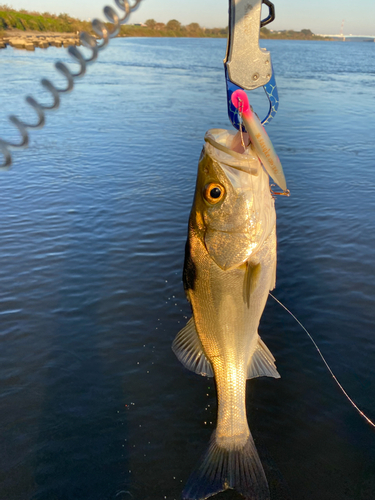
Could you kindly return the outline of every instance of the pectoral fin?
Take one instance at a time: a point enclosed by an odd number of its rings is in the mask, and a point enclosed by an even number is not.
[[[275,363],[275,359],[270,351],[259,336],[257,346],[249,364],[247,374],[247,379],[256,378],[256,377],[265,376],[277,378],[281,378],[276,368]]]
[[[202,345],[196,330],[194,318],[191,318],[186,325],[177,335],[172,345],[172,349],[179,361],[188,369],[203,376],[213,377],[214,376],[211,364],[207,359],[203,351]]]
[[[271,291],[275,288],[276,284],[276,266],[277,264],[276,259],[276,255],[275,257],[273,266],[273,270],[272,279],[270,285],[270,291]]]
[[[257,265],[253,266],[247,262],[245,263],[246,269],[244,278],[243,291],[243,295],[244,301],[247,305],[247,307],[250,307],[250,299],[251,295],[255,290],[259,281],[261,270],[261,265],[259,262]]]

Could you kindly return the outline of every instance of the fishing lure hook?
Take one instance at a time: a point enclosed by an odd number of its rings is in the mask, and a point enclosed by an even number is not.
[[[26,148],[29,143],[29,138],[28,129],[42,128],[45,124],[45,111],[58,109],[60,105],[60,94],[71,92],[74,87],[74,79],[84,77],[88,65],[96,60],[100,51],[104,49],[108,44],[110,39],[118,35],[121,25],[127,21],[131,13],[137,9],[142,0],[134,0],[132,4],[129,0],[115,0],[116,6],[125,13],[121,18],[116,11],[110,6],[104,7],[103,11],[108,23],[95,19],[91,23],[93,30],[99,39],[86,32],[80,32],[80,39],[81,43],[86,49],[91,49],[92,53],[90,57],[85,58],[80,50],[75,46],[69,46],[68,52],[72,59],[78,64],[80,68],[78,72],[74,73],[63,63],[59,61],[55,64],[56,70],[64,76],[67,82],[65,88],[57,88],[49,79],[41,79],[41,85],[53,96],[53,101],[52,105],[45,105],[38,102],[31,96],[27,96],[25,100],[37,114],[38,121],[35,123],[27,123],[12,115],[8,117],[11,122],[18,130],[22,140],[17,143],[4,140],[0,138],[0,149],[5,160],[0,165],[0,169],[9,169],[12,163],[12,158],[10,149],[15,149]]]

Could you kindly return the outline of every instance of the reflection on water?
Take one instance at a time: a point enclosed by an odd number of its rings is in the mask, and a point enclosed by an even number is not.
[[[70,96],[64,96],[60,112],[48,115],[46,128],[33,132],[30,149],[15,153],[15,165],[9,173],[1,173],[0,326],[0,498],[41,500],[176,499],[209,440],[216,418],[215,388],[212,381],[185,371],[169,349],[173,338],[191,315],[182,290],[181,275],[187,222],[194,189],[196,169],[205,130],[214,127],[228,127],[222,62],[226,41],[203,39],[116,39]],[[281,100],[278,116],[267,128],[283,164],[292,197],[277,199],[278,229],[278,271],[275,295],[297,315],[315,337],[336,375],[360,407],[374,418],[374,252],[375,169],[372,131],[374,127],[374,44],[349,44],[321,42],[265,41],[272,54]],[[270,299],[259,331],[276,358],[281,380],[256,379],[248,382],[248,415],[251,428],[270,482],[273,499],[370,500],[375,486],[375,447],[372,431],[341,395],[305,334],[285,311]],[[11,133],[5,115],[25,110],[19,96],[29,92],[46,99],[35,86],[36,72],[44,77],[54,75],[52,63],[66,52],[53,48],[26,53],[8,49],[1,54],[2,85],[0,89],[2,137]],[[261,91],[249,97],[257,110],[261,110],[265,97]],[[237,498],[233,492],[227,492],[216,498]]]

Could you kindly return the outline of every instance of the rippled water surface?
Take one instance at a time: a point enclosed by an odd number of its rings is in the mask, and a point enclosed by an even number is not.
[[[216,408],[214,382],[186,371],[170,351],[173,338],[191,314],[180,282],[187,222],[193,195],[197,164],[205,131],[213,127],[228,128],[222,60],[225,52],[225,40],[193,39],[115,39],[69,96],[63,96],[61,110],[48,115],[46,128],[32,133],[30,149],[15,153],[13,170],[0,173],[0,498],[8,500],[178,500],[184,484],[205,449],[215,424]],[[278,267],[276,295],[311,332],[341,383],[359,406],[375,420],[374,274],[375,224],[375,43],[264,41],[272,54],[281,100],[278,116],[267,128],[283,164],[291,197],[277,199],[278,231]],[[341,394],[306,335],[296,322],[270,298],[259,331],[275,356],[282,379],[261,379],[248,382],[248,418],[271,486],[272,500],[372,500],[375,492],[375,433]],[[67,59],[65,50],[53,48],[27,53],[8,48],[0,53],[1,137],[16,137],[5,116],[12,112],[33,117],[20,98],[30,92],[48,102],[37,82],[47,76],[62,84],[53,69],[53,61]],[[250,98],[260,114],[266,108],[263,92],[253,92]],[[240,498],[229,491],[216,498]]]

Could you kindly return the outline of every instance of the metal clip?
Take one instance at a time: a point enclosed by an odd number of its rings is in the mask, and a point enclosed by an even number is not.
[[[259,47],[259,40],[260,28],[265,26],[275,19],[275,11],[274,6],[270,0],[229,0],[229,32],[226,56],[224,60],[225,72],[227,88],[228,112],[230,120],[236,129],[240,128],[238,113],[232,104],[231,97],[232,93],[239,89],[253,90],[263,85],[270,103],[269,111],[262,124],[270,122],[277,112],[279,102],[276,82],[274,76],[270,53],[265,49]],[[269,15],[261,21],[261,11],[263,2],[269,9]]]

